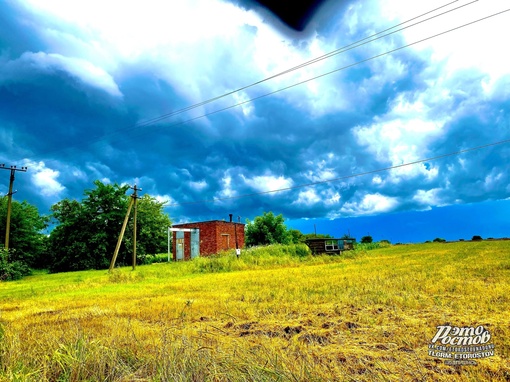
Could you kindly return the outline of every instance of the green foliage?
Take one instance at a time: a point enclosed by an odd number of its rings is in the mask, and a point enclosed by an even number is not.
[[[254,247],[243,250],[239,259],[230,252],[226,252],[211,256],[197,258],[185,264],[189,272],[196,273],[209,273],[228,272],[244,270],[276,267],[283,266],[296,266],[304,262],[312,262],[321,263],[331,261],[326,255],[322,256],[312,256],[308,247],[304,244],[289,244],[285,245],[278,244]]]
[[[167,251],[168,241],[168,227],[171,226],[171,221],[168,215],[164,213],[163,209],[166,203],[159,201],[155,198],[146,194],[138,199],[137,204],[137,254],[138,260],[142,263],[146,263],[145,256],[152,255]],[[133,240],[133,220],[130,220],[124,239],[129,257],[132,258]]]
[[[140,263],[145,265],[149,264],[160,263],[168,262],[168,253],[160,253],[158,254],[148,254],[144,256],[144,257],[140,259]],[[170,259],[172,259],[172,255],[170,255]]]
[[[252,223],[248,219],[245,229],[245,244],[248,246],[262,245],[277,244],[289,244],[292,240],[292,234],[287,229],[284,223],[284,219],[282,215],[275,216],[272,212],[264,212],[262,216],[257,216]]]
[[[43,266],[46,250],[47,238],[42,231],[48,226],[49,217],[40,215],[37,208],[24,201],[22,202],[12,201],[11,206],[11,213],[9,243],[9,249],[16,249],[10,255],[9,261],[19,261],[26,264],[31,267],[38,268]],[[5,197],[0,199],[0,237],[1,243],[5,243],[7,209],[8,199]]]
[[[368,244],[368,243],[372,243],[373,241],[373,240],[372,236],[368,235],[367,236],[363,236],[361,239],[361,243]]]
[[[14,257],[15,250],[11,250],[7,251],[5,248],[0,248],[0,281],[4,281],[17,280],[31,274],[31,270],[23,261],[13,260],[9,257]]]
[[[482,241],[483,239],[482,237],[478,235],[474,235],[471,240],[474,241]]]
[[[295,244],[304,243],[305,243],[307,239],[322,238],[332,238],[332,236],[328,234],[318,234],[312,233],[304,234],[300,231],[295,229],[289,229],[288,232],[290,234],[291,238],[291,242]]]
[[[446,240],[442,238],[436,238],[432,241],[435,242],[442,242],[440,243],[446,242]]]
[[[303,242],[308,239],[321,238],[332,238],[332,236],[328,234],[320,234],[310,233],[308,234],[304,234],[303,237],[304,238]]]
[[[369,250],[376,249],[381,247],[380,243],[376,242],[364,243],[360,242],[362,243],[355,243],[354,248],[356,251],[365,250]]]
[[[388,240],[381,240],[378,242],[379,248],[382,248],[391,247],[391,242]]]
[[[106,185],[99,181],[94,181],[95,189],[85,191],[85,197],[81,203],[75,200],[65,199],[52,206],[53,217],[56,221],[57,225],[50,235],[50,260],[49,269],[53,272],[93,269],[103,269],[108,267],[112,258],[127,210],[130,198],[126,193],[129,187],[116,184]],[[148,251],[161,252],[166,248],[166,229],[170,223],[170,219],[162,211],[164,204],[149,196],[143,196],[138,200],[137,229],[137,253],[140,257],[144,257]],[[132,252],[132,230],[128,229],[118,255],[117,264],[131,264]]]
[[[296,229],[289,229],[288,232],[290,236],[291,240],[291,243],[295,243],[296,244],[300,243],[304,243],[305,239],[305,235],[300,231]]]

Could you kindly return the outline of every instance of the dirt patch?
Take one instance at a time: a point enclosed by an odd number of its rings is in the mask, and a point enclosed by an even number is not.
[[[248,322],[246,323],[240,324],[236,326],[236,329],[247,330],[251,329],[254,325],[258,324],[258,322]]]
[[[296,326],[292,327],[290,326],[286,326],[283,330],[283,332],[289,336],[290,336],[301,333],[304,330],[302,326]]]
[[[324,345],[328,345],[330,342],[328,336],[319,334],[309,333],[305,333],[299,337],[299,341],[309,344],[316,344],[324,346]]]
[[[325,322],[320,326],[324,329],[329,329],[333,327],[334,327],[335,324],[332,322]]]

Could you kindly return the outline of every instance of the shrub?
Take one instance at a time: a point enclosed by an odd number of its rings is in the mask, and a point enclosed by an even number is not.
[[[361,239],[361,243],[365,244],[372,243],[373,241],[373,240],[372,236],[368,235],[367,236],[363,236]]]
[[[443,243],[447,241],[446,240],[442,238],[436,238],[432,241],[435,242],[439,242]]]
[[[140,265],[146,265],[150,264],[168,262],[168,254],[166,253],[159,253],[161,254],[151,255],[147,255],[137,256],[137,263]]]
[[[378,243],[380,248],[390,247],[391,246],[391,242],[388,240],[380,240]]]
[[[8,262],[9,254],[13,254],[13,250],[8,251],[3,248],[0,251],[0,281],[6,281],[17,280],[31,274],[31,269],[24,263],[20,261],[16,261]]]
[[[375,242],[377,243],[369,242],[371,243],[356,243],[354,246],[355,250],[369,250],[376,249],[381,247],[379,243]]]

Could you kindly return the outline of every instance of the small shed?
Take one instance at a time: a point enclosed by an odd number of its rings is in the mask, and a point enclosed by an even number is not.
[[[244,232],[245,224],[230,221],[218,220],[207,221],[172,225],[170,229],[172,232],[172,251],[174,260],[188,260],[200,256],[208,256],[225,250],[234,249],[240,249],[244,247],[244,243],[245,237]]]
[[[344,251],[349,250],[353,250],[356,239],[348,237],[350,238],[312,238],[305,241],[306,245],[309,247],[313,254],[320,254],[324,253],[329,254],[340,254]]]

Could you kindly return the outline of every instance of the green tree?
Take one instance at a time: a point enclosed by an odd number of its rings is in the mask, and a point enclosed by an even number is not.
[[[166,202],[158,200],[147,193],[138,199],[137,204],[137,256],[142,262],[147,254],[157,254],[167,251],[168,243],[168,228],[172,223],[168,215],[163,210]],[[125,243],[130,260],[132,259],[133,239],[132,234],[133,220],[131,220],[125,236]]]
[[[255,217],[254,221],[247,220],[247,223],[245,229],[245,242],[247,246],[262,245],[274,244],[278,243],[283,244],[289,244],[292,239],[291,235],[288,231],[284,223],[284,219],[282,214],[276,216],[271,212],[264,212],[262,216]]]
[[[305,241],[305,235],[300,231],[296,229],[289,229],[288,232],[290,236],[291,242],[295,244],[304,243]]]
[[[49,217],[41,215],[36,207],[24,201],[22,202],[12,201],[11,206],[11,213],[9,243],[9,256],[8,261],[19,261],[33,268],[41,268],[45,260],[44,258],[46,251],[47,237],[44,232],[47,227],[49,221]],[[5,242],[7,209],[8,199],[5,197],[0,199],[0,233],[1,247]]]
[[[368,235],[367,236],[363,236],[361,239],[361,243],[366,243],[366,244],[374,242],[373,241],[373,240],[372,236]]]
[[[332,238],[332,236],[328,234],[323,234],[307,233],[309,234],[304,234],[304,240],[308,239],[323,238]]]
[[[126,193],[129,187],[116,184],[108,185],[98,181],[94,181],[95,189],[85,191],[85,197],[81,202],[66,199],[52,206],[53,217],[58,224],[50,234],[49,247],[51,255],[50,270],[54,272],[88,269],[101,269],[108,268],[115,249],[128,206],[130,198]],[[168,226],[169,218],[162,212],[163,204],[148,196],[142,196],[138,202],[137,227],[137,255],[143,257],[147,252],[161,248],[162,236],[161,231],[165,232]],[[127,231],[117,259],[117,264],[131,264],[132,252],[132,235]]]
[[[8,251],[4,248],[0,248],[0,281],[7,281],[20,279],[27,275],[31,274],[31,270],[26,263],[18,260],[14,260],[8,259],[13,257],[15,250],[10,250]]]

